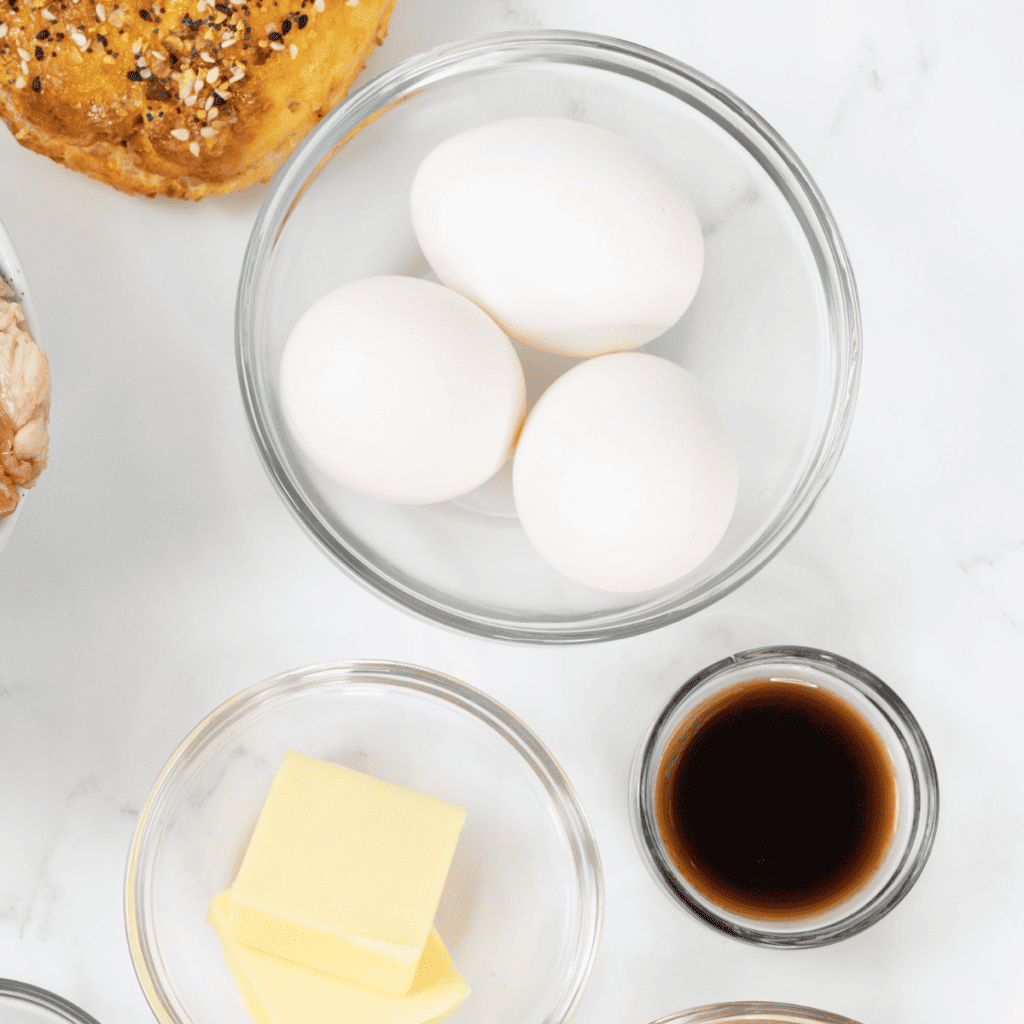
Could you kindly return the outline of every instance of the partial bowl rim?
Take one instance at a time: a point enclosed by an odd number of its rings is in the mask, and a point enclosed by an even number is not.
[[[861,368],[861,326],[856,284],[846,249],[826,201],[804,165],[777,132],[744,101],[704,74],[658,51],[614,37],[554,30],[492,34],[477,40],[436,47],[404,60],[348,96],[305,138],[274,181],[258,213],[245,252],[238,286],[235,320],[236,362],[244,409],[261,462],[289,511],[330,559],[361,585],[400,609],[456,631],[496,640],[542,644],[597,642],[641,634],[687,617],[732,592],[767,564],[791,538],[810,513],[835,468],[851,426]],[[829,271],[829,331],[838,361],[828,397],[828,410],[808,464],[782,509],[742,555],[687,595],[671,598],[662,595],[623,612],[586,613],[576,616],[500,616],[442,602],[408,584],[400,575],[386,576],[339,541],[314,512],[276,453],[250,355],[255,332],[255,298],[259,277],[281,230],[308,184],[342,144],[382,112],[431,83],[454,66],[484,68],[558,52],[562,59],[630,76],[671,93],[673,81],[697,88],[703,96],[698,108],[758,159],[758,150],[727,122],[723,109],[746,124],[759,146],[781,161],[782,171],[762,165],[805,229],[814,233]],[[324,137],[340,140],[335,145],[320,142]]]
[[[358,679],[405,687],[449,701],[486,723],[517,751],[537,774],[561,815],[573,848],[575,869],[583,899],[584,913],[570,980],[563,991],[554,1013],[544,1024],[564,1024],[572,1018],[588,986],[598,954],[604,910],[604,881],[599,851],[590,822],[569,779],[541,740],[516,715],[482,691],[443,673],[416,665],[382,660],[330,661],[297,668],[272,676],[234,695],[203,718],[175,749],[157,776],[139,816],[128,853],[124,886],[124,905],[126,936],[135,973],[155,1017],[164,1024],[195,1024],[176,1015],[161,996],[162,986],[150,967],[149,943],[139,921],[138,904],[143,879],[141,857],[149,823],[166,803],[167,786],[187,771],[192,757],[266,701],[303,690]]]
[[[660,1018],[650,1024],[724,1024],[728,1022],[742,1022],[752,1024],[775,1024],[781,1015],[786,1024],[857,1024],[852,1019],[837,1014],[801,1005],[766,1001],[742,1001],[699,1006]]]
[[[12,998],[30,1005],[48,1010],[55,1018],[73,1024],[100,1024],[93,1016],[63,997],[41,987],[12,979],[0,978],[0,1001],[4,998]]]

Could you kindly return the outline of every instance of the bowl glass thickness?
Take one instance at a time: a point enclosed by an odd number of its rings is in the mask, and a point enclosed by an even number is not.
[[[270,679],[229,700],[198,725],[173,754],[154,785],[135,832],[126,877],[126,925],[135,969],[155,1015],[163,1024],[251,1024],[206,914],[211,898],[232,884],[272,780],[288,747],[466,806],[468,813],[437,914],[436,927],[473,992],[458,1013],[459,1024],[560,1024],[570,1018],[585,988],[596,954],[604,901],[600,862],[589,824],[566,777],[537,738],[501,705],[463,683],[424,669],[384,662],[351,662],[300,669]]]
[[[12,240],[0,221],[0,276],[12,289],[25,315],[29,330],[35,340],[41,344],[36,315],[21,262]],[[14,512],[0,520],[0,552],[4,548],[11,535],[25,503],[24,491],[22,498]]]
[[[686,1010],[660,1019],[651,1024],[857,1024],[850,1019],[829,1012],[792,1004],[752,1001],[731,1003],[711,1004]]]
[[[397,605],[453,628],[493,638],[540,643],[595,641],[637,634],[692,614],[734,589],[769,561],[805,519],[836,464],[850,425],[860,366],[859,318],[855,286],[844,248],[828,208],[803,166],[782,139],[740,99],[692,69],[656,52],[616,39],[555,32],[495,36],[425,53],[395,67],[353,94],[319,124],[276,179],[254,226],[244,261],[236,309],[237,360],[243,399],[257,447],[285,503],[323,550],[356,579]],[[607,595],[568,582],[533,550],[509,504],[508,467],[469,499],[417,507],[388,505],[357,495],[326,478],[297,447],[282,416],[278,379],[282,351],[292,327],[312,302],[347,282],[384,273],[424,277],[430,272],[410,225],[409,190],[417,166],[435,145],[457,133],[499,119],[523,116],[570,117],[619,133],[659,160],[687,190],[699,214],[706,241],[705,271],[696,298],[678,324],[643,349],[679,363],[698,377],[722,410],[738,447],[740,488],[736,511],[724,538],[705,562],[674,584],[639,595]],[[545,355],[520,344],[530,402],[575,360]],[[388,406],[387,381],[380,381],[380,402]]]
[[[938,819],[939,795],[936,769],[927,740],[910,710],[882,680],[854,662],[825,651],[799,647],[769,647],[743,652],[717,662],[693,676],[676,692],[645,733],[635,754],[630,783],[630,811],[635,840],[641,855],[652,876],[673,899],[705,923],[736,938],[761,945],[785,948],[824,946],[854,935],[878,921],[902,900],[922,872],[933,845]],[[888,852],[862,886],[846,900],[812,917],[761,919],[739,914],[712,902],[680,871],[666,847],[657,824],[656,793],[660,766],[676,730],[687,720],[698,720],[701,706],[724,691],[765,678],[824,689],[854,709],[866,721],[883,744],[891,760],[898,797],[896,821]]]

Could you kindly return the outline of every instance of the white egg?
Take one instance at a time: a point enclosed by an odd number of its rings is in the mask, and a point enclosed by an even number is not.
[[[696,212],[683,189],[656,159],[618,135],[585,123],[551,118],[525,118],[494,122],[454,136],[433,149],[418,168],[411,190],[411,217],[419,244],[439,280],[484,308],[512,337],[546,351],[575,356],[590,356],[635,348],[662,334],[679,319],[695,295],[703,267],[703,238]]]
[[[613,593],[636,593],[669,584],[697,567],[712,551],[725,533],[736,503],[738,484],[737,453],[724,419],[706,390],[688,371],[660,357],[638,353],[609,354],[580,364],[561,376],[542,396],[523,427],[513,464],[513,490],[522,527],[537,550],[562,575],[585,586]]]
[[[315,303],[300,319],[287,340],[281,364],[281,400],[286,420],[301,449],[330,477],[361,494],[398,504],[425,504],[450,499],[475,488],[495,473],[508,458],[525,412],[525,385],[521,366],[509,339],[483,311],[461,296],[437,284],[406,277],[376,277],[344,285]]]

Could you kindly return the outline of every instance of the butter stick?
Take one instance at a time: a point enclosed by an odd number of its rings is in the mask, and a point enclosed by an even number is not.
[[[444,1019],[456,1010],[469,994],[469,987],[456,968],[436,931],[431,929],[408,995],[401,997],[385,995],[239,945],[230,936],[229,917],[231,890],[226,890],[213,899],[208,917],[221,942],[227,963],[234,977],[244,1004],[255,1024],[427,1024]]]
[[[289,750],[273,783],[232,890],[229,913],[230,935],[240,945],[394,996],[408,994],[429,934],[466,812],[430,796]]]

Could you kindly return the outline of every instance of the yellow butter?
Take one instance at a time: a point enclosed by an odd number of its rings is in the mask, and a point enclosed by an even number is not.
[[[427,940],[466,812],[430,796],[288,750],[272,786],[234,884],[230,908],[230,934],[238,943],[391,995],[407,994]]]
[[[435,930],[431,929],[409,993],[400,998],[373,991],[239,945],[231,938],[228,921],[232,891],[226,890],[213,899],[208,917],[221,941],[227,963],[234,977],[244,1003],[255,1024],[427,1024],[448,1017],[469,995],[469,987],[457,970]]]

